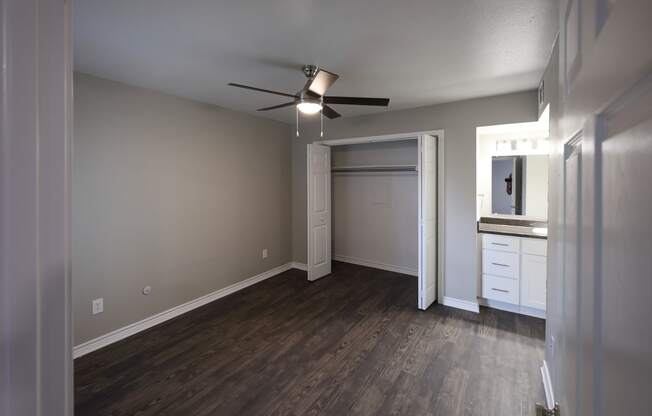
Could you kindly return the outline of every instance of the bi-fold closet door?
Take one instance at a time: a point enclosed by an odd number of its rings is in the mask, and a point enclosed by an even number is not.
[[[423,135],[419,141],[419,221],[419,296],[418,303],[420,309],[425,310],[436,300],[437,292],[438,266],[438,222],[437,161],[438,157],[437,148],[437,137],[430,135]]]
[[[308,229],[308,280],[315,280],[331,273],[331,261],[332,255],[331,246],[331,149],[327,146],[316,144],[308,144],[307,164],[308,194],[308,199],[307,203],[308,209],[307,223]]]
[[[437,230],[437,137],[430,135],[420,135],[417,140],[418,146],[416,160],[417,180],[416,217],[412,228],[418,256],[415,267],[418,268],[418,290],[419,294],[417,304],[420,309],[426,309],[435,301],[437,294],[438,261]],[[333,223],[331,202],[332,198],[331,179],[331,146],[320,144],[309,144],[307,150],[308,202],[308,280],[315,280],[331,273],[331,261],[333,256],[331,239]]]

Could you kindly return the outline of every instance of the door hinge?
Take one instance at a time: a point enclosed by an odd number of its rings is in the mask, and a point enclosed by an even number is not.
[[[544,404],[540,403],[536,403],[536,416],[560,416],[560,410],[559,405],[560,404],[556,403],[554,408],[552,409],[546,408],[548,407]]]

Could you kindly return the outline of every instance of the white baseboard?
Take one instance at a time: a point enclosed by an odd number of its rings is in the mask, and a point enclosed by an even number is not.
[[[296,262],[292,262],[291,265],[292,268],[299,269],[297,270],[307,271],[307,264],[305,263]]]
[[[333,256],[333,260],[348,263],[369,267],[404,274],[414,276],[418,276],[418,270],[413,269],[400,266],[396,266],[387,264],[358,258],[336,254]]]
[[[144,319],[113,331],[109,333],[83,343],[74,347],[73,352],[73,358],[77,358],[121,340],[202,306],[238,291],[284,272],[294,267],[294,263],[290,262],[262,273],[203,296]]]
[[[553,409],[555,406],[554,392],[553,389],[550,375],[548,367],[546,360],[544,360],[541,368],[541,372],[544,389],[545,394],[546,398],[546,405],[549,409]]]
[[[465,310],[476,313],[479,313],[479,305],[477,302],[473,302],[444,296],[443,299],[443,304],[446,306],[452,307]]]
[[[479,302],[482,306],[486,306],[492,308],[501,310],[525,315],[543,319],[546,319],[546,313],[544,310],[540,310],[523,306],[511,304],[493,300],[483,298],[479,298]]]

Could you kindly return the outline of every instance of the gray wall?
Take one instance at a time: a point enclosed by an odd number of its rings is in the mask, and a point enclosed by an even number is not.
[[[416,172],[392,172],[390,173],[337,173],[332,176],[332,249],[333,256],[345,257],[352,261],[370,262],[379,266],[394,266],[407,273],[418,271],[418,238],[417,229],[418,195],[418,177]],[[400,165],[416,165],[418,158],[417,140],[406,141],[338,146],[332,148],[332,166],[379,165],[385,164]]]
[[[80,74],[75,74],[73,183],[72,188],[72,278],[75,345],[288,262],[291,258],[291,171],[289,127],[285,124]],[[91,299],[104,297],[104,313],[92,316]],[[147,297],[140,292],[145,285],[151,285],[154,291]],[[269,257],[263,261],[260,254],[263,248],[269,248]]]
[[[445,296],[476,302],[477,293],[475,172],[476,126],[531,121],[538,120],[536,90],[517,93],[398,111],[393,111],[359,117],[325,120],[325,131],[328,139],[390,134],[439,129],[445,129],[445,223],[446,241]],[[302,121],[300,138],[292,136],[292,252],[295,261],[306,262],[306,144],[315,141],[319,136],[318,121],[315,116],[310,122],[306,116]],[[346,114],[346,107],[341,107],[342,114]]]

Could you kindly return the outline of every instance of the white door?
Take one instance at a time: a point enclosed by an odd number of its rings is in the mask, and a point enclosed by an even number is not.
[[[549,219],[549,227],[553,232],[548,252],[553,258],[551,265],[563,265],[560,269],[550,267],[549,282],[547,336],[547,360],[551,369],[555,396],[564,415],[637,415],[650,413],[649,398],[652,387],[652,325],[649,320],[652,315],[652,237],[652,193],[650,183],[652,176],[652,40],[652,2],[648,0],[563,0],[561,4],[559,48],[559,98],[553,119],[552,151],[551,177],[563,172],[557,194],[565,184],[563,203]],[[574,150],[571,141],[581,141],[581,146]],[[566,158],[556,156],[565,148]]]
[[[308,280],[315,280],[331,273],[331,174],[330,147],[316,144],[308,144],[307,154],[308,200]]]
[[[436,300],[437,282],[437,167],[437,138],[430,135],[425,135],[420,138],[419,169],[419,218],[420,222],[419,235],[419,308],[425,310]]]
[[[72,33],[71,29],[72,1],[30,0],[0,0],[0,55],[3,60],[0,75],[0,262],[0,415],[73,415],[73,381],[70,256],[70,180],[72,133]]]
[[[581,280],[579,262],[581,251],[581,230],[579,221],[581,216],[582,188],[582,162],[581,143],[579,136],[566,145],[564,164],[563,215],[564,254],[562,261],[563,272],[561,283],[562,306],[564,310],[564,324],[567,329],[557,342],[561,353],[564,357],[560,370],[564,393],[561,404],[564,409],[575,409],[577,405],[577,373],[579,352],[578,331],[580,323],[577,308],[579,301],[578,296],[581,289]]]
[[[546,268],[547,258],[543,256],[528,254],[521,254],[521,288],[520,301],[521,305],[541,310],[545,310],[546,306]]]

